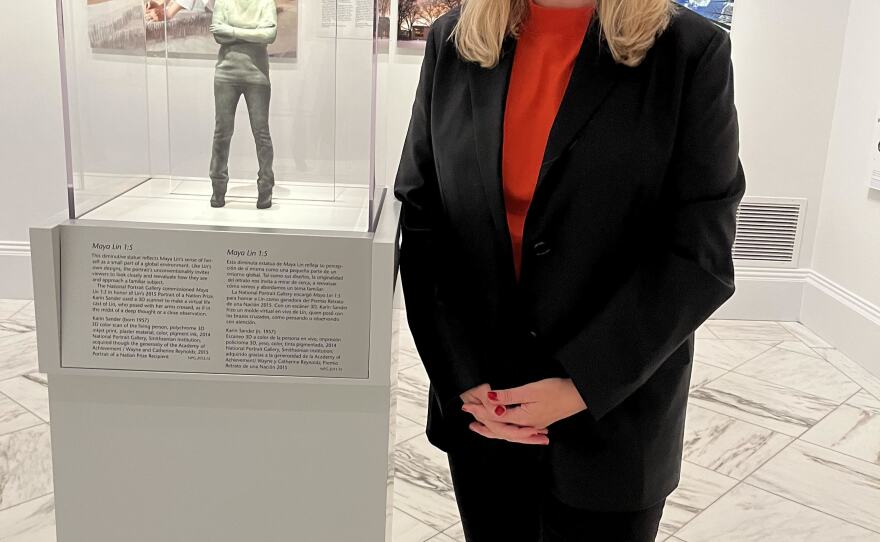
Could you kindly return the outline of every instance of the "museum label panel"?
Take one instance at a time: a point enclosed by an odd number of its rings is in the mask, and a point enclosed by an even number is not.
[[[367,237],[292,235],[265,233],[94,226],[61,228],[62,367],[312,377],[368,378],[368,373],[371,242]]]

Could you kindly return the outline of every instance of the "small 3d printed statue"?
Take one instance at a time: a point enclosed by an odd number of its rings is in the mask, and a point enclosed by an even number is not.
[[[215,127],[209,175],[212,181],[213,193],[211,200],[211,207],[224,207],[228,181],[228,160],[237,104],[243,94],[248,110],[250,124],[255,141],[259,168],[257,182],[258,194],[257,209],[271,208],[274,182],[273,163],[273,147],[269,127],[269,109],[271,89],[267,46],[274,42],[277,34],[277,9],[274,0],[215,0],[211,28],[215,40],[221,45],[215,69],[214,84],[215,112]]]

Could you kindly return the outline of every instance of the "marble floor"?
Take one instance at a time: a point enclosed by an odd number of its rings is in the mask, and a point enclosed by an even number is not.
[[[880,542],[880,381],[799,323],[711,320],[699,330],[687,423],[682,482],[667,502],[658,539],[670,542]],[[0,300],[0,542],[49,542],[55,540],[46,377],[37,372],[33,309],[29,302]],[[393,538],[394,542],[464,541],[444,456],[425,439],[427,379],[406,326],[401,329]]]

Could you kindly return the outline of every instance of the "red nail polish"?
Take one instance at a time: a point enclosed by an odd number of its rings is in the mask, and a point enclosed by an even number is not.
[[[489,391],[487,394],[489,399],[490,400],[494,401],[497,400],[497,393],[493,391]]]
[[[500,406],[497,406],[495,410],[495,414],[498,416],[501,416],[505,411],[504,407],[499,405]]]

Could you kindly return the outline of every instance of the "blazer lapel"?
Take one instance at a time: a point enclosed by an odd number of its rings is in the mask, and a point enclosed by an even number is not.
[[[501,175],[501,156],[505,105],[515,46],[515,39],[509,37],[503,43],[502,52],[498,65],[491,69],[485,69],[474,63],[469,63],[469,79],[478,166],[483,187],[501,245],[510,247]]]
[[[487,199],[499,242],[510,252],[511,245],[508,231],[501,174],[504,114],[516,42],[515,38],[507,37],[504,42],[499,64],[491,69],[485,69],[473,63],[469,63],[469,80],[478,165],[483,189]],[[573,68],[568,86],[549,136],[530,212],[539,194],[539,190],[552,166],[574,142],[611,91],[620,75],[620,67],[614,62],[610,52],[600,38],[600,24],[598,16],[593,16]]]
[[[570,80],[549,136],[535,191],[536,195],[552,166],[577,140],[594,114],[610,93],[620,76],[621,67],[615,63],[610,51],[601,39],[601,27],[599,18],[597,13],[592,18],[571,74]]]

